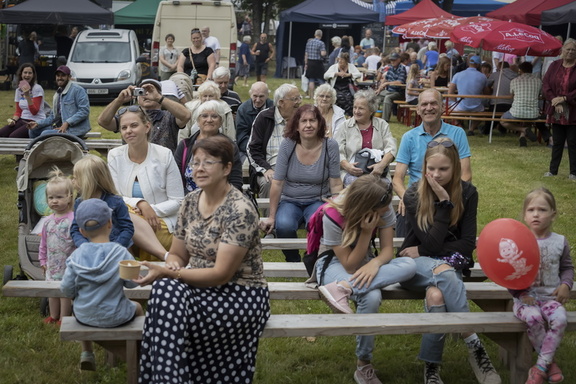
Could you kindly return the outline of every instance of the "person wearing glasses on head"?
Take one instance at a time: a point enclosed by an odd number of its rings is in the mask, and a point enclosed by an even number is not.
[[[300,105],[302,98],[297,87],[291,84],[283,84],[274,92],[274,106],[264,110],[258,114],[254,121],[251,134],[248,141],[247,152],[248,157],[251,166],[250,171],[250,184],[253,191],[258,193],[259,197],[269,197],[271,183],[274,176],[274,170],[277,160],[278,153],[286,125]]]
[[[192,163],[194,160],[192,154],[192,148],[197,141],[210,137],[217,136],[222,136],[228,138],[233,145],[234,149],[234,154],[232,167],[228,177],[229,183],[241,191],[243,183],[242,174],[242,164],[240,158],[240,153],[237,145],[227,136],[219,131],[225,119],[226,111],[223,107],[228,105],[215,100],[209,100],[199,105],[195,114],[196,120],[199,130],[192,134],[191,136],[180,141],[174,155],[182,180],[184,187],[184,193],[186,194],[198,188],[194,180]]]
[[[390,182],[377,176],[369,174],[358,178],[336,198],[328,203],[322,219],[324,229],[320,243],[319,254],[312,277],[308,282],[318,281],[321,297],[335,313],[353,313],[347,300],[351,299],[356,302],[356,313],[377,313],[382,299],[381,289],[389,285],[404,281],[413,277],[416,270],[415,260],[408,258],[393,258],[393,227],[396,219],[391,204],[393,192]],[[354,377],[356,383],[381,383],[371,363],[374,346],[375,336],[357,336],[356,350],[357,366]],[[371,245],[373,236],[380,239],[380,250],[374,250]],[[333,220],[337,216],[342,224],[338,224]]]
[[[175,37],[172,33],[168,33],[165,38],[166,45],[161,49],[159,53],[160,69],[160,81],[168,80],[172,74],[176,73],[177,69],[177,63],[179,56],[179,50],[175,47],[173,45],[175,41]]]
[[[404,203],[402,199],[406,191],[405,178],[408,174],[408,187],[420,180],[422,176],[422,165],[425,151],[429,142],[437,138],[446,137],[456,144],[460,158],[462,180],[471,182],[472,174],[470,160],[471,155],[467,137],[462,128],[448,124],[441,120],[443,109],[443,99],[441,93],[435,89],[426,89],[418,96],[417,112],[422,120],[422,124],[405,133],[402,138],[396,159],[396,166],[393,179],[394,191],[401,199],[398,208],[396,231],[396,237],[404,237],[406,233],[404,216],[405,214]]]
[[[177,72],[183,72],[190,76],[195,85],[199,85],[206,80],[212,80],[212,74],[217,66],[217,60],[213,49],[204,44],[203,35],[198,28],[191,29],[191,39],[192,45],[188,48],[183,49],[179,57],[177,64]]]
[[[147,113],[139,106],[133,105],[119,110],[117,115],[123,140],[126,144],[108,151],[108,166],[117,191],[122,197],[129,210],[130,216],[134,224],[134,231],[140,234],[144,233],[149,234],[145,237],[148,244],[144,247],[140,246],[139,252],[133,254],[143,260],[164,260],[172,241],[172,235],[176,221],[178,210],[184,196],[181,178],[171,150],[162,146],[148,142],[149,133],[153,126]]]
[[[423,176],[421,180],[411,185],[403,197],[406,213],[406,218],[409,224],[408,232],[398,253],[398,257],[413,259],[416,264],[416,273],[413,278],[401,283],[404,288],[425,293],[425,312],[469,312],[469,308],[464,285],[462,279],[462,270],[474,265],[472,254],[476,246],[478,192],[470,182],[462,180],[461,169],[461,160],[455,143],[448,138],[440,137],[427,143],[422,170]],[[469,353],[469,361],[479,383],[500,384],[501,380],[494,368],[478,336],[474,333],[465,333],[461,335],[465,342]],[[440,367],[445,338],[444,334],[425,334],[422,338],[419,358],[425,362],[425,384],[440,383]]]
[[[341,177],[345,187],[349,185],[357,178],[366,173],[371,173],[379,177],[388,177],[388,166],[395,159],[397,148],[396,141],[391,132],[389,124],[385,120],[374,116],[378,106],[377,96],[372,89],[358,91],[354,96],[353,117],[343,122],[338,128],[334,137],[339,144],[341,173]]]
[[[149,269],[148,275],[135,281],[142,285],[153,284],[147,310],[142,340],[139,379],[144,383],[208,383],[212,382],[229,383],[233,382],[252,383],[255,367],[259,338],[270,315],[269,292],[263,272],[262,253],[258,230],[258,213],[248,198],[230,184],[228,176],[232,169],[233,147],[229,139],[219,135],[196,141],[192,149],[194,178],[199,188],[185,196],[179,213],[173,240],[165,265],[143,262]]]
[[[118,133],[120,130],[120,118],[115,112],[121,108],[123,104],[137,100],[138,105],[146,112],[151,123],[150,142],[156,144],[169,148],[172,152],[176,150],[179,130],[185,128],[187,123],[191,117],[191,113],[185,106],[178,102],[162,96],[162,87],[159,81],[152,79],[145,79],[139,85],[139,87],[129,86],[120,92],[117,98],[107,105],[98,118],[98,124],[105,129]]]

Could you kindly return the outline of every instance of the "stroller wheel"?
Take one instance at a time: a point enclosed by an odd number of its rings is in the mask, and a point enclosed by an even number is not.
[[[49,315],[49,305],[48,298],[44,298],[41,298],[40,305],[40,313],[42,317],[45,317]]]
[[[13,266],[9,265],[5,265],[4,268],[3,281],[3,285],[7,283],[8,281],[12,280],[13,276]]]

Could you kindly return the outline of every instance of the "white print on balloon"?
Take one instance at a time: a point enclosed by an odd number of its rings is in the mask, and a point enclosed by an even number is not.
[[[497,258],[497,262],[507,263],[511,265],[514,269],[514,273],[505,277],[505,280],[513,280],[518,279],[527,274],[533,267],[532,265],[528,266],[526,264],[526,259],[521,257],[523,252],[519,250],[517,245],[512,239],[501,238],[499,245],[499,251],[501,258]]]

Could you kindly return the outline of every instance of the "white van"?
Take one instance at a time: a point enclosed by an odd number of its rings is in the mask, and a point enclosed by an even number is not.
[[[234,77],[236,62],[237,29],[236,18],[233,4],[228,1],[196,0],[173,0],[159,2],[152,37],[152,50],[151,54],[153,71],[157,69],[159,62],[159,49],[165,45],[165,36],[170,33],[175,36],[175,45],[180,51],[191,46],[191,30],[195,28],[210,27],[210,35],[218,39],[221,47],[219,65],[228,67]]]
[[[96,98],[104,100],[110,100],[116,97],[124,89],[130,85],[134,85],[139,83],[142,75],[141,64],[137,63],[140,53],[137,36],[134,31],[121,29],[99,30],[82,30],[77,36],[72,46],[67,64],[75,81],[85,89],[91,99]]]

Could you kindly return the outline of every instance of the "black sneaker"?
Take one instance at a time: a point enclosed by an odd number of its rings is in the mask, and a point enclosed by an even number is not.
[[[526,137],[523,136],[519,138],[519,146],[522,147],[527,147],[527,141]]]
[[[471,366],[477,379],[480,384],[501,384],[502,382],[500,377],[493,366],[480,340],[476,340],[472,349],[469,354],[468,359]]]
[[[537,137],[533,131],[532,131],[531,127],[527,127],[525,131],[525,134],[528,139],[533,142],[535,142],[537,141]]]
[[[439,374],[440,368],[438,364],[426,362],[425,364],[424,375],[424,383],[427,384],[443,384],[443,381],[441,379]]]

